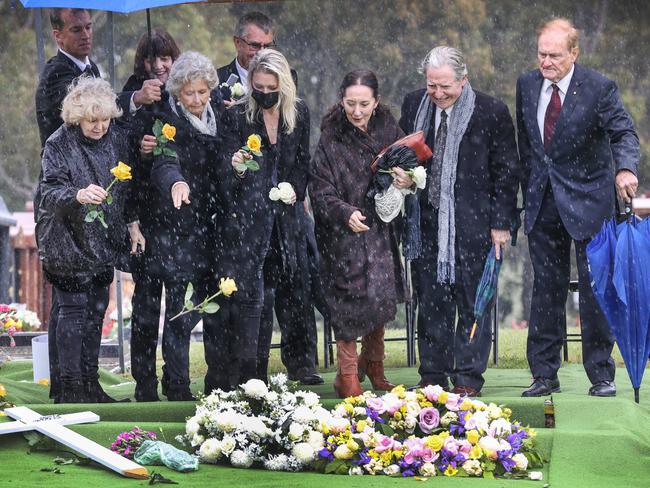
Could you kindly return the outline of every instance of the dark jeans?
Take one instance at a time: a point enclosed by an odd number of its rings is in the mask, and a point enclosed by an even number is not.
[[[527,357],[533,377],[556,378],[561,362],[561,351],[566,323],[566,302],[570,277],[570,251],[572,239],[561,220],[552,191],[549,185],[535,224],[528,236],[529,249],[534,272],[534,280],[527,345]],[[584,368],[591,382],[614,379],[615,367],[611,354],[613,348],[614,340],[605,318],[595,298],[591,287],[586,254],[586,246],[589,241],[574,241],[576,251],[579,285],[579,309],[581,321],[582,349]]]
[[[50,376],[50,390],[49,397],[53,399],[57,398],[61,392],[60,377],[59,362],[56,338],[57,324],[59,312],[59,306],[55,288],[53,288],[51,309],[48,324],[48,349]]]
[[[470,332],[474,321],[473,302],[469,303],[467,298],[468,294],[463,287],[464,280],[460,271],[458,247],[456,251],[456,282],[452,285],[437,282],[437,214],[423,205],[422,232],[423,251],[421,257],[413,261],[414,284],[418,299],[418,332],[419,372],[422,381],[446,386],[450,378],[455,386],[468,386],[480,391],[484,383],[483,374],[487,367],[491,341],[491,303],[487,308],[488,312],[479,320],[477,332],[473,340],[469,341]],[[475,290],[478,282],[473,285]]]
[[[135,284],[132,300],[133,310],[131,318],[131,367],[133,377],[139,386],[153,386],[157,385],[156,368],[156,353],[158,342],[161,301],[163,283],[161,278],[155,276],[145,271],[134,271],[132,274]]]
[[[77,382],[90,382],[98,379],[98,360],[101,341],[101,329],[109,298],[109,285],[94,280],[89,283],[84,291],[65,291],[55,286],[55,290],[59,307],[58,319],[56,325],[56,347],[58,351],[59,369],[59,376],[62,383]]]

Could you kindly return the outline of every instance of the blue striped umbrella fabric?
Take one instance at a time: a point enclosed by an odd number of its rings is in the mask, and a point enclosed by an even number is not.
[[[485,313],[489,304],[497,291],[498,285],[498,276],[501,268],[502,260],[496,260],[495,246],[492,246],[485,263],[481,279],[477,288],[474,309],[475,320],[470,333],[470,341],[472,340],[476,332],[478,325],[478,321]]]

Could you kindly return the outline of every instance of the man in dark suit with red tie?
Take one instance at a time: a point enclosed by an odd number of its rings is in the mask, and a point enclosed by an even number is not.
[[[569,283],[571,242],[575,245],[578,268],[583,359],[585,369],[592,384],[588,394],[598,396],[613,396],[617,393],[614,382],[615,366],[611,356],[613,336],[591,290],[585,247],[605,221],[614,215],[616,192],[623,201],[634,197],[638,184],[636,170],[639,159],[639,142],[631,117],[624,109],[615,83],[597,72],[577,64],[579,33],[567,19],[552,19],[538,29],[538,54],[539,68],[521,76],[517,84],[517,117],[519,149],[524,171],[522,186],[525,194],[525,225],[534,272],[534,284],[526,355],[535,381],[521,396],[544,396],[561,390],[557,372],[560,366],[560,355],[566,322],[565,307]]]

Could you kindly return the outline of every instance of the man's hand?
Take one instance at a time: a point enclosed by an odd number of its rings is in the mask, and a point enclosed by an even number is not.
[[[161,100],[161,92],[162,82],[157,79],[148,79],[143,82],[142,88],[134,93],[133,97],[133,101],[137,107],[144,105],[150,105]]]
[[[182,181],[174,183],[171,190],[171,195],[174,207],[177,209],[180,209],[182,203],[190,204],[189,196],[190,190],[188,184]]]
[[[623,169],[617,172],[615,180],[617,192],[620,198],[625,202],[629,202],[635,197],[638,186],[638,180],[635,174],[628,170]]]
[[[495,248],[495,256],[497,260],[501,260],[501,251],[506,248],[510,239],[510,230],[491,229],[491,239],[493,244]]]
[[[367,219],[359,210],[355,210],[352,214],[349,219],[348,225],[351,230],[356,233],[361,232],[369,231],[369,227],[362,223]]]

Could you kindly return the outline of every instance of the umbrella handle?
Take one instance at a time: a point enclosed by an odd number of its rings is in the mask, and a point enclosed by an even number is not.
[[[634,214],[632,206],[632,201],[630,200],[631,201],[626,201],[624,202],[624,206],[626,218],[629,222]]]
[[[477,326],[477,321],[475,321],[472,326],[472,327],[470,334],[469,341],[470,343],[473,339],[476,332]]]

